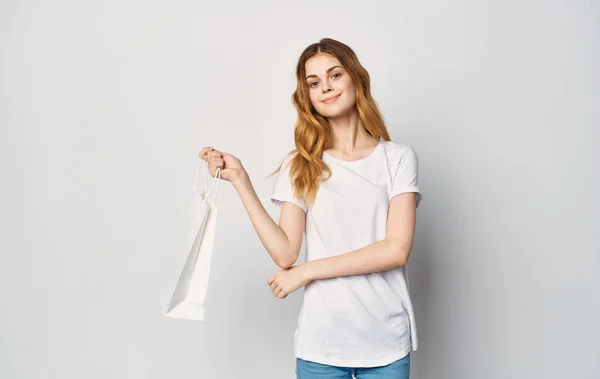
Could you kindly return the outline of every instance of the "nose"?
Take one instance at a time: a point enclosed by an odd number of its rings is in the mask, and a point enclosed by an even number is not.
[[[327,82],[325,82],[322,86],[322,91],[323,93],[327,93],[333,90],[333,87]]]

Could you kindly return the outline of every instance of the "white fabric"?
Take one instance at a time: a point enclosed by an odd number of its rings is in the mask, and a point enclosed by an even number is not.
[[[207,188],[207,165],[204,160],[201,160],[193,190],[193,195],[188,210],[185,227],[186,235],[183,248],[176,252],[169,252],[170,260],[169,269],[164,279],[159,285],[159,290],[162,294],[162,303],[164,315],[168,317],[200,321],[204,321],[204,302],[207,291],[218,210],[214,203],[218,190],[220,180],[220,169],[217,169],[217,173],[210,188]],[[205,186],[202,190],[198,190],[198,179],[202,165],[204,167]]]
[[[294,349],[297,357],[314,362],[345,367],[374,367],[388,364],[407,355],[411,349],[417,350],[417,338],[414,314],[409,292],[406,266],[384,272],[314,281],[305,287],[303,303],[298,319],[294,340]],[[325,152],[321,157],[332,170],[332,176],[320,185],[315,202],[309,209],[303,202],[293,196],[288,164],[292,157],[287,155],[274,185],[271,201],[280,206],[284,201],[296,204],[306,211],[306,260],[315,260],[349,252],[381,240],[385,237],[388,207],[392,197],[407,192],[417,192],[417,207],[423,198],[418,187],[418,159],[413,147],[402,143],[380,140],[374,150],[365,158],[351,162],[340,160]]]

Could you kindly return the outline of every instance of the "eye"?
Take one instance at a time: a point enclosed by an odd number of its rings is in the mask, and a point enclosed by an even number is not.
[[[332,78],[337,78],[342,76],[342,74],[340,73],[336,73],[332,75]],[[310,87],[315,88],[316,86],[314,85],[319,83],[315,81],[315,82],[310,83],[309,86]]]

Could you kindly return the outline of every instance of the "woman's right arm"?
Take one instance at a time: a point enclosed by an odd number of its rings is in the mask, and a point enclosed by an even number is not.
[[[244,169],[238,171],[230,181],[240,197],[261,242],[275,263],[280,267],[286,269],[294,265],[298,258],[301,247],[305,226],[305,212],[298,206],[289,202],[283,202],[278,226],[268,213],[259,199],[254,189],[249,176]]]

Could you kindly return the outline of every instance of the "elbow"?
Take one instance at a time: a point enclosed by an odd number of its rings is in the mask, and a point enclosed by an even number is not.
[[[399,267],[405,266],[408,262],[408,254],[404,252],[397,254],[396,263],[396,265]]]
[[[298,254],[286,254],[285,256],[281,257],[274,262],[281,268],[284,269],[288,269],[292,267],[296,262],[298,257]]]
[[[276,262],[277,266],[281,268],[282,269],[286,270],[291,268],[295,262],[288,261],[288,262],[283,261],[281,262]]]
[[[394,250],[394,262],[397,267],[401,267],[406,265],[408,263],[409,255],[410,257],[411,247],[409,246],[397,246]]]
[[[278,265],[282,270],[286,270],[290,269],[293,265],[294,264],[278,264]]]
[[[412,238],[409,242],[403,239],[395,238],[391,238],[387,239],[387,246],[392,262],[390,265],[394,268],[405,266],[408,262],[408,258],[412,249]]]

